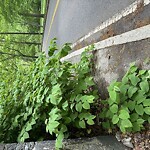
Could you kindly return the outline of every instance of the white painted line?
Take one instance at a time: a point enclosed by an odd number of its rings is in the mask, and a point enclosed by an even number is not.
[[[126,8],[119,13],[118,13],[111,18],[102,23],[101,25],[97,27],[86,35],[79,40],[73,44],[72,43],[72,48],[73,48],[78,44],[85,40],[94,34],[105,28],[114,23],[118,21],[122,18],[136,11],[139,6],[139,4],[143,2],[145,7],[146,5],[150,4],[150,0],[143,0],[145,1],[141,0],[136,0],[136,1]]]
[[[134,30],[129,31],[124,33],[123,34],[108,38],[108,39],[95,43],[94,42],[95,48],[95,50],[99,50],[105,48],[116,45],[118,45],[131,42],[137,41],[145,39],[150,38],[150,25],[146,25],[146,26],[141,27]],[[80,49],[76,51],[69,54],[61,59],[61,61],[64,61],[76,56],[80,55],[84,50],[84,49],[88,47],[88,46],[85,47]]]

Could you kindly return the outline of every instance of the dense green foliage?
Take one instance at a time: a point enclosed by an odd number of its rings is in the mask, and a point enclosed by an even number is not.
[[[16,61],[23,59],[25,61],[29,61],[27,60],[33,61],[35,57],[40,50],[41,46],[41,40],[42,36],[39,33],[41,27],[40,22],[41,16],[40,12],[41,2],[40,0],[29,0],[25,1],[19,0],[6,0],[0,2],[0,13],[1,21],[0,26],[1,30],[0,35],[0,62],[5,62],[3,61],[12,60],[8,62],[12,64]]]
[[[4,1],[0,1],[0,15],[2,20],[4,20],[5,24],[6,25],[2,28],[7,30],[8,30],[8,28],[13,30],[15,29],[19,29],[19,25],[21,28],[21,26],[25,27],[29,27],[30,31],[36,30],[34,29],[38,30],[38,28],[36,28],[36,25],[39,25],[39,18],[33,17],[32,17],[26,14],[40,14],[40,10],[41,0],[6,0]],[[19,24],[18,25],[18,26],[15,25]],[[3,31],[2,29],[0,30]]]
[[[90,73],[92,64],[90,60],[93,55],[87,51],[94,49],[92,45],[82,53],[81,61],[79,63],[73,64],[66,62],[61,63],[60,59],[68,54],[71,49],[69,44],[65,44],[62,49],[58,51],[55,41],[52,41],[50,47],[49,54],[50,58],[46,58],[44,54],[40,55],[38,59],[34,62],[30,63],[29,67],[20,66],[12,81],[10,75],[7,80],[1,81],[0,92],[0,142],[22,142],[30,140],[38,140],[42,138],[44,140],[45,136],[45,132],[48,132],[49,139],[55,135],[56,137],[56,148],[61,148],[63,139],[69,136],[69,127],[82,128],[86,128],[86,125],[93,125],[95,116],[91,114],[91,106],[94,102],[94,100],[98,98],[97,91],[92,90],[94,85],[93,79]]]
[[[103,111],[100,115],[100,117],[104,119],[107,122],[103,122],[103,127],[109,129],[113,129],[114,127],[118,127],[123,133],[128,132],[135,132],[140,131],[145,128],[144,127],[145,124],[150,123],[150,70],[140,70],[133,64],[132,63],[129,70],[123,78],[121,82],[114,82],[110,85],[108,89],[110,98],[108,100],[104,100],[103,102],[104,106]]]

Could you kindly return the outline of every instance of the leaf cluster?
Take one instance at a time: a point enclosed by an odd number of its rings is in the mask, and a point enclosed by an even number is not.
[[[21,68],[17,73],[16,77],[10,86],[10,88],[1,88],[2,93],[6,92],[5,96],[0,94],[1,95],[0,106],[0,141],[9,142],[22,142],[34,139],[35,140],[44,139],[43,132],[47,132],[49,136],[56,136],[56,148],[58,149],[62,147],[62,139],[69,137],[69,127],[84,128],[88,125],[93,125],[95,116],[90,112],[91,105],[95,102],[93,101],[98,98],[97,92],[90,89],[95,85],[91,76],[91,61],[92,55],[89,51],[93,49],[93,46],[86,49],[82,54],[80,62],[73,64],[69,62],[62,62],[60,61],[62,57],[66,56],[71,49],[69,44],[65,44],[62,49],[58,50],[55,40],[52,40],[50,45],[49,52],[49,59],[42,53],[36,61],[31,63],[28,69]]]
[[[104,122],[103,123],[103,127],[109,129],[116,127],[120,128],[120,129],[123,133],[128,132],[135,132],[140,131],[144,128],[144,124],[150,123],[150,70],[140,70],[132,63],[130,66],[130,68],[124,77],[123,77],[121,82],[116,82],[116,81],[111,84],[108,89],[109,95],[109,99],[107,100],[103,100],[104,108],[100,116],[102,118],[106,121]]]

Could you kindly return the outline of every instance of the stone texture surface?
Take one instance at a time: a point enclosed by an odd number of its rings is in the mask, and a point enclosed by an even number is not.
[[[115,137],[113,136],[100,136],[98,137],[88,138],[72,139],[64,140],[64,145],[63,150],[127,150],[127,148],[117,141]],[[0,150],[55,150],[55,141],[45,141],[41,142],[33,142],[25,143],[15,144],[17,143],[10,144],[0,145]]]
[[[64,150],[124,150],[128,148],[125,147],[120,143],[112,136],[99,136],[101,137],[96,137],[88,139],[81,139],[66,141],[66,144],[64,141],[65,148],[64,146]]]
[[[94,78],[99,88],[100,93],[102,97],[103,98],[107,97],[107,91],[106,87],[114,80],[121,80],[121,79],[129,68],[130,63],[135,62],[137,66],[143,69],[150,69],[150,38],[147,39],[138,41],[124,44],[110,47],[95,51],[94,54],[94,67],[93,72]]]
[[[45,141],[43,142],[36,142],[34,147],[33,150],[54,150],[55,145],[55,141]]]

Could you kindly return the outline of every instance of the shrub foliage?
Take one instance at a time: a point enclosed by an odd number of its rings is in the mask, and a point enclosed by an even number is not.
[[[56,149],[62,148],[62,139],[69,137],[69,128],[86,128],[88,126],[93,125],[96,116],[91,113],[91,106],[98,108],[100,112],[100,117],[104,128],[112,130],[117,127],[124,133],[127,132],[135,132],[143,130],[146,123],[150,123],[150,70],[140,70],[133,64],[131,64],[130,68],[124,77],[123,77],[121,82],[114,82],[108,87],[109,97],[107,100],[101,100],[100,105],[95,103],[99,97],[93,81],[93,77],[91,75],[92,61],[91,63],[92,53],[89,51],[93,50],[94,46],[91,46],[84,51],[81,56],[81,59],[78,63],[62,62],[62,57],[66,56],[71,49],[69,44],[65,44],[61,49],[58,50],[55,39],[51,41],[49,49],[49,57],[46,57],[45,54],[40,54],[36,61],[31,63],[27,66],[18,65],[18,69],[17,72],[10,72],[10,75],[6,75],[6,71],[0,72],[2,76],[0,80],[0,142],[14,142],[35,141],[56,138]],[[4,78],[4,74],[8,77]]]
[[[81,58],[81,62],[73,64],[69,62],[61,62],[60,59],[68,54],[71,49],[69,44],[65,44],[59,52],[55,41],[54,39],[51,43],[49,50],[49,58],[46,58],[44,54],[40,55],[38,59],[30,65],[28,69],[24,70],[18,70],[17,75],[14,81],[10,87],[5,88],[3,87],[0,89],[2,93],[0,103],[0,141],[7,142],[22,142],[30,140],[39,140],[42,136],[45,131],[49,133],[49,137],[51,135],[56,136],[56,148],[61,148],[63,139],[68,137],[69,135],[68,127],[86,128],[86,125],[93,125],[95,116],[90,113],[90,108],[94,101],[98,97],[96,91],[90,90],[94,85],[93,79],[90,74],[92,62],[91,64],[90,60],[92,56],[88,51],[93,49],[93,46],[90,47],[83,52]]]
[[[102,123],[104,128],[111,129],[115,127],[118,127],[123,133],[128,132],[135,132],[140,131],[144,128],[144,124],[150,123],[150,70],[140,70],[133,64],[130,65],[130,68],[124,77],[123,77],[121,82],[114,82],[110,85],[108,89],[109,93],[109,99],[107,100],[102,101],[105,107],[100,115],[100,117],[104,119],[106,121]]]

